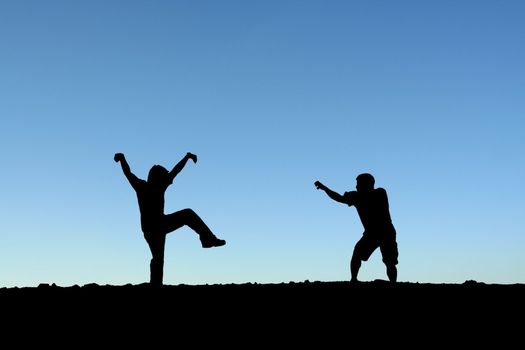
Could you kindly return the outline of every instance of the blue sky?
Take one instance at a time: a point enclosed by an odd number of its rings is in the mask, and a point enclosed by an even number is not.
[[[144,179],[153,163],[171,167],[189,150],[200,157],[196,165],[189,163],[166,193],[166,212],[192,207],[218,236],[228,241],[224,248],[202,249],[195,233],[186,227],[172,233],[167,238],[164,281],[168,284],[186,284],[349,280],[349,256],[363,229],[354,209],[332,201],[312,184],[318,179],[339,193],[354,189],[357,174],[369,171],[388,192],[393,221],[398,233],[400,282],[460,283],[472,279],[489,283],[525,283],[525,185],[524,139],[525,115],[525,4],[521,1],[207,1],[4,1],[0,3],[0,196],[0,286],[35,286],[42,282],[63,285],[145,283],[149,278],[149,250],[141,234],[136,196],[112,158],[115,152],[125,153],[134,173]],[[379,250],[361,267],[360,280],[387,279]]]

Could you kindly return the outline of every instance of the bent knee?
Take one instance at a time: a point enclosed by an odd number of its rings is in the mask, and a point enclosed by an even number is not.
[[[398,264],[398,260],[397,257],[385,257],[382,259],[385,266],[389,267],[389,266],[393,267],[397,265]]]
[[[187,208],[180,211],[180,212],[185,215],[190,216],[195,216],[196,214],[193,209],[189,208]]]
[[[368,255],[363,252],[359,250],[354,249],[352,256],[352,260],[365,261],[367,261],[368,260],[370,255]]]

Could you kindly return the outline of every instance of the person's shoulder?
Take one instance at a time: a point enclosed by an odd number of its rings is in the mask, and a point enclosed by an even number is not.
[[[356,200],[358,195],[357,191],[346,191],[348,192],[344,192],[343,197],[346,202],[350,204]]]
[[[374,192],[378,195],[383,196],[387,196],[387,192],[384,188],[380,187],[379,187],[375,189],[374,188]]]
[[[147,181],[143,179],[141,179],[137,177],[136,180],[136,182],[137,186],[144,187],[147,185]]]

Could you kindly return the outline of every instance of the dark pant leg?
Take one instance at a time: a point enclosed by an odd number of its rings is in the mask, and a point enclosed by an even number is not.
[[[154,286],[162,286],[163,282],[163,275],[164,257],[165,243],[166,235],[162,233],[155,233],[153,234],[146,234],[145,236],[148,244],[150,248],[152,254],[152,258],[150,264],[150,284]]]
[[[164,216],[163,230],[167,233],[171,232],[185,225],[186,225],[196,232],[200,236],[201,240],[203,239],[211,239],[216,237],[209,228],[197,214],[191,209],[184,209],[171,214],[169,214]]]

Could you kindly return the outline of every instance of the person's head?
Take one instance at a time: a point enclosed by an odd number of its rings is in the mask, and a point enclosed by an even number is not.
[[[375,180],[373,176],[371,174],[367,173],[363,173],[359,175],[358,175],[356,179],[357,182],[356,187],[357,191],[362,192],[370,191],[374,189]]]
[[[148,176],[147,182],[151,184],[157,184],[165,182],[167,178],[169,173],[167,169],[162,166],[158,165],[154,165],[150,170]]]

